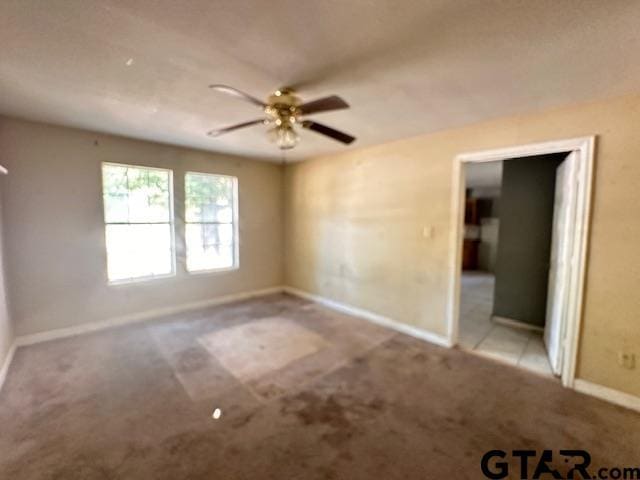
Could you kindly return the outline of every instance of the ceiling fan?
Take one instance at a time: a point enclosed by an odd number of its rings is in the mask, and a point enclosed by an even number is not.
[[[207,134],[214,137],[239,129],[259,124],[272,127],[268,130],[269,137],[283,150],[294,148],[299,143],[299,136],[293,125],[299,125],[304,128],[326,136],[347,145],[355,141],[354,137],[312,120],[301,118],[307,115],[316,113],[349,108],[348,104],[340,97],[334,95],[303,103],[291,88],[284,88],[277,90],[267,98],[265,102],[230,86],[214,84],[208,87],[251,103],[263,110],[264,117],[219,129],[210,130]]]

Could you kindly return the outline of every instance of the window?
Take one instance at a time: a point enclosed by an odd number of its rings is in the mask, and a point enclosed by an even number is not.
[[[170,170],[104,163],[103,168],[103,189],[108,279],[112,282],[171,275],[174,271],[173,225],[172,204],[172,174]]]
[[[237,178],[228,176],[197,173],[186,173],[185,178],[185,231],[187,266],[187,270],[191,272],[234,268],[238,265],[237,244]]]

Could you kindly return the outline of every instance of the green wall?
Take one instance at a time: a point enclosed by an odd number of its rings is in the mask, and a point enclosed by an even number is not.
[[[504,317],[537,326],[544,326],[545,322],[555,183],[556,168],[567,155],[566,153],[516,159],[512,159],[504,162],[499,216],[500,222],[495,272],[494,315]]]

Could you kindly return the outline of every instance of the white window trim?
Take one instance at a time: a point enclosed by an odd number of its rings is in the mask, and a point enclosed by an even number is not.
[[[186,272],[190,275],[209,275],[222,274],[239,270],[240,266],[239,243],[240,243],[239,234],[239,182],[238,177],[232,175],[228,175],[209,172],[185,171],[183,180],[184,194],[184,223],[183,228],[184,250],[185,260],[184,265]],[[230,267],[226,267],[207,269],[189,270],[187,258],[188,254],[188,250],[186,242],[186,228],[188,224],[197,222],[188,222],[186,214],[187,203],[186,200],[186,179],[188,174],[224,177],[232,180],[233,212],[232,225],[233,223],[233,265]]]
[[[173,170],[166,168],[156,167],[144,165],[114,162],[101,162],[101,179],[103,219],[105,246],[105,265],[104,274],[106,278],[106,282],[108,286],[119,286],[143,283],[172,278],[176,276],[176,252],[175,229],[174,200],[174,179]],[[169,220],[170,234],[171,260],[171,272],[166,274],[150,275],[124,279],[110,280],[108,272],[108,257],[106,233],[106,226],[114,223],[106,221],[105,213],[106,213],[104,201],[104,165],[108,166],[129,167],[163,171],[168,172],[169,212],[170,216]]]

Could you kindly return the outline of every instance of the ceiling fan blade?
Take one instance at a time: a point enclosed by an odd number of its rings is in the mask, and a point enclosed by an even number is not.
[[[347,144],[351,144],[356,138],[352,136],[334,129],[322,124],[310,120],[306,120],[302,122],[302,126],[305,128],[313,131],[327,136],[342,143]]]
[[[349,108],[347,102],[340,97],[335,95],[327,97],[319,99],[300,105],[299,110],[303,115],[327,111],[337,110]]]
[[[207,131],[207,135],[214,137],[216,137],[229,132],[246,127],[258,124],[264,123],[264,119],[257,119],[259,120],[254,120],[234,125],[219,129],[215,129],[208,132]]]
[[[210,88],[223,93],[234,96],[254,104],[263,108],[266,107],[266,104],[258,99],[252,96],[233,87],[228,86],[224,85],[215,84],[209,85],[209,89]]]

